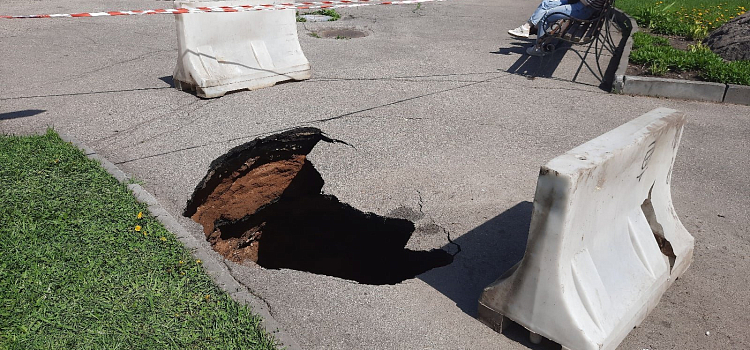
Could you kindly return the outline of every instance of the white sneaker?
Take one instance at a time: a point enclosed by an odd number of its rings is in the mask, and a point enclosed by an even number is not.
[[[541,48],[536,45],[534,45],[528,48],[527,48],[526,52],[528,55],[541,57],[542,56],[548,55],[550,52],[545,51]]]
[[[508,31],[508,34],[515,37],[525,38],[529,38],[530,26],[531,25],[527,22],[522,25],[514,29]]]

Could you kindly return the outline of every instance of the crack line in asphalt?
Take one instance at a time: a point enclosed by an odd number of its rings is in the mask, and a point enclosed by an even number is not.
[[[61,83],[77,80],[83,77],[114,67],[118,65],[129,63],[135,61],[140,60],[154,54],[162,52],[172,52],[173,50],[161,49],[163,50],[158,50],[147,52],[136,57],[112,63],[99,68],[93,70],[80,73],[69,77],[65,77],[61,79],[52,81],[45,81],[44,83],[45,85]],[[33,88],[29,87],[18,91],[23,91],[28,90]],[[15,91],[10,91],[11,94]]]
[[[333,117],[326,118],[310,121],[306,121],[306,123],[323,123],[345,118],[359,113],[399,104],[430,96],[452,91],[495,80],[512,74],[507,72],[507,74],[461,85],[456,87],[435,91],[428,93],[399,100],[393,102],[371,107]]]
[[[159,114],[152,118],[145,121],[124,129],[114,134],[109,135],[90,141],[90,143],[95,143],[107,140],[121,136],[128,136],[128,134],[141,127],[145,127],[154,122],[161,120],[164,116],[171,115],[171,112],[179,112],[182,110],[201,102],[205,100],[193,100],[188,103],[172,108],[170,107],[171,111]],[[211,101],[209,101],[193,109],[187,111],[187,116],[196,111],[208,105]],[[162,106],[160,105],[146,110],[152,110]],[[193,118],[188,125],[192,123],[196,118]],[[168,131],[155,135],[160,136]],[[179,130],[182,126],[173,131]],[[138,113],[142,113],[140,110]]]
[[[192,118],[189,118],[196,112],[207,106],[217,100],[210,100],[206,101],[202,100],[196,100],[194,101],[184,107],[190,106],[198,102],[205,102],[194,108],[189,110],[185,111],[186,114],[180,119],[188,119],[186,124],[181,124],[174,129],[165,131],[149,137],[145,140],[137,144],[142,144],[151,141],[155,140],[163,135],[179,131],[188,126],[194,124],[196,120],[200,118],[200,116],[196,116]],[[130,148],[136,145],[132,145],[125,148]],[[161,114],[160,117],[166,114]]]
[[[254,138],[287,131],[299,126],[318,123],[323,123],[349,117],[355,117],[360,113],[394,105],[446,92],[448,92],[483,83],[491,83],[495,80],[508,76],[517,75],[506,71],[502,71],[503,75],[469,83],[447,89],[432,92],[421,95],[403,99],[377,106],[367,108],[333,117],[308,121],[304,121],[297,125],[273,131],[237,137],[221,141],[208,142],[203,144],[197,145],[136,158],[113,163],[118,165],[151,158],[157,157],[204,147],[217,144],[229,143],[243,139]],[[576,90],[581,92],[598,93],[594,91],[579,89],[554,88],[544,87],[527,87],[532,89],[555,90]],[[496,126],[508,131],[508,128],[498,124],[494,124],[480,123],[477,125]],[[485,73],[476,73],[479,74],[487,74]],[[429,120],[429,118],[424,119]]]
[[[256,134],[252,135],[248,135],[237,137],[231,139],[220,141],[209,142],[202,144],[169,151],[164,152],[132,159],[118,162],[115,162],[116,165],[123,164],[145,159],[186,151],[212,145],[226,143],[230,143],[239,140],[250,138],[255,138],[263,136],[267,136],[275,133],[279,133],[293,129],[299,126],[293,126],[273,131]]]
[[[437,79],[431,79],[397,78],[374,78],[352,79],[340,79],[336,78],[326,79],[322,78],[314,81],[310,81],[306,83],[329,82],[358,81],[387,81],[409,83],[423,83],[427,82],[444,83],[466,83],[479,82],[476,80],[459,80]]]
[[[418,199],[419,212],[424,216],[428,217],[431,223],[439,227],[443,232],[446,236],[448,242],[456,246],[458,250],[450,256],[454,257],[461,252],[461,246],[453,241],[450,236],[450,232],[443,226],[436,223],[436,222],[432,216],[425,213],[423,210],[424,201],[421,192],[417,189],[416,191],[418,195],[419,201]]]
[[[493,74],[510,73],[499,69],[496,71],[483,72],[461,73],[438,74],[428,75],[419,75],[405,76],[387,77],[365,78],[351,78],[329,77],[314,78],[306,80],[306,82],[333,81],[404,81],[407,79],[432,78],[443,77],[468,76],[475,75],[482,75]],[[478,82],[476,81],[466,81],[448,80],[442,81],[439,82]],[[415,82],[424,82],[424,80],[414,81]]]
[[[290,130],[300,125],[319,123],[323,123],[352,116],[359,113],[406,102],[433,95],[460,89],[487,82],[513,74],[507,73],[500,76],[478,81],[447,89],[436,91],[429,93],[404,99],[381,105],[367,108],[361,110],[343,114],[338,116],[316,120],[302,122],[296,126],[286,128],[271,132],[244,136],[222,141],[211,142],[203,144],[165,152],[118,162],[114,163],[114,164],[118,165],[169,154],[204,147],[209,145],[226,143],[238,140],[281,132]]]
[[[238,284],[245,288],[246,291],[255,297],[263,302],[266,306],[270,315],[275,319],[276,317],[272,307],[268,301],[243,283],[238,280],[234,277],[234,271],[230,265],[226,263],[226,259],[222,258],[220,261],[227,269],[232,277],[236,280]]]
[[[140,88],[117,90],[109,90],[88,92],[72,93],[55,94],[47,95],[36,95],[26,96],[8,97],[0,98],[0,101],[9,100],[16,100],[38,98],[60,97],[77,96],[90,95],[111,93],[132,92],[154,90],[171,89],[171,86],[166,86],[164,87],[154,87]]]

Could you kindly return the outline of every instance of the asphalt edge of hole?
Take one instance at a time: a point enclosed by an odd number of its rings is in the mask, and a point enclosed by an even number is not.
[[[141,185],[132,183],[128,184],[130,177],[113,163],[100,155],[93,149],[71,136],[56,130],[62,140],[71,144],[82,150],[88,158],[97,161],[111,175],[121,183],[126,183],[136,200],[147,205],[149,211],[164,227],[175,235],[194,258],[201,260],[203,269],[220,288],[229,294],[232,299],[241,304],[250,306],[252,312],[260,316],[262,320],[262,325],[268,333],[274,336],[278,346],[290,350],[298,350],[302,349],[295,339],[282,329],[280,323],[273,317],[267,304],[261,299],[253,294],[248,288],[237,281],[232,275],[228,267],[213,254],[213,250],[209,247],[207,248],[200,242],[183,226],[159,204],[156,198],[144,189]]]

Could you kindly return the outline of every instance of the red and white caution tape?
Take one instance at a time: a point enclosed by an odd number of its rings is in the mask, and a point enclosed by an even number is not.
[[[227,13],[270,10],[303,9],[316,9],[369,6],[378,5],[398,5],[442,1],[444,0],[406,0],[384,1],[358,0],[339,0],[335,1],[308,2],[273,4],[251,5],[211,7],[141,10],[125,11],[90,12],[86,13],[52,14],[36,15],[0,15],[0,19],[55,18],[71,18],[92,17],[115,16],[138,15],[163,14],[173,14],[206,13],[210,12],[219,13],[223,12]]]

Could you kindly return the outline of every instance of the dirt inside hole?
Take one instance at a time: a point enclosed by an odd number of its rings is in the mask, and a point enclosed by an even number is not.
[[[254,141],[234,148],[212,163],[208,173],[197,187],[183,214],[203,225],[206,237],[214,249],[228,259],[240,263],[250,260],[266,268],[288,268],[343,278],[367,284],[395,284],[437,267],[450,264],[454,257],[443,250],[415,251],[404,249],[416,227],[407,219],[390,218],[363,212],[339,200],[334,196],[322,194],[323,179],[306,157],[318,141],[339,142],[325,136],[320,130],[313,128],[300,128]]]

